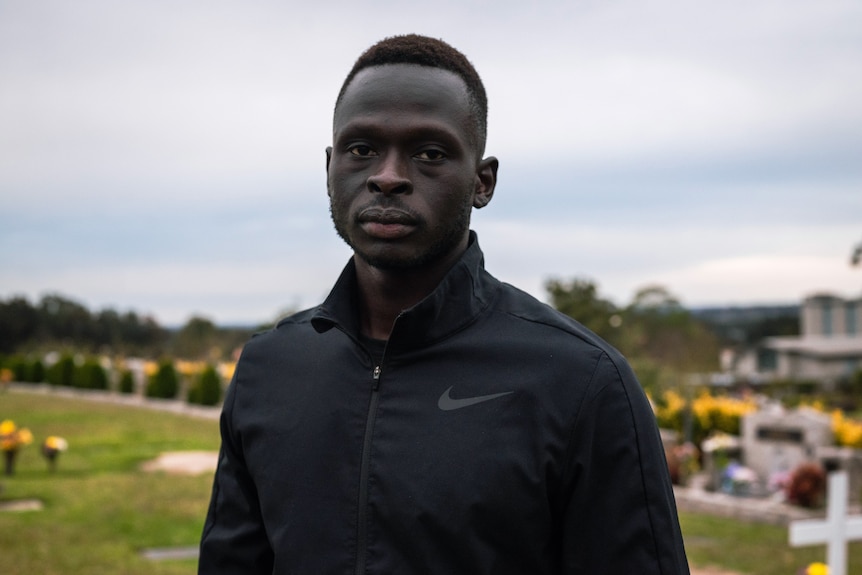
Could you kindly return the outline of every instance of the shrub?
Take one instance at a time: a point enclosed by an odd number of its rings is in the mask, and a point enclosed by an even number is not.
[[[45,381],[46,375],[46,371],[43,362],[37,358],[29,365],[28,381],[35,383],[40,383]]]
[[[197,403],[203,405],[217,405],[221,399],[222,390],[220,378],[214,367],[208,365],[203,369],[190,389],[188,399],[189,403]]]
[[[149,379],[146,390],[146,395],[150,397],[171,399],[176,398],[179,390],[179,377],[171,359],[165,359],[160,362],[156,371]]]
[[[808,508],[819,507],[822,503],[826,488],[827,479],[825,470],[819,465],[815,463],[802,463],[792,472],[785,491],[786,497],[789,502]]]
[[[10,370],[12,374],[12,378],[18,382],[40,382],[44,380],[45,376],[45,370],[43,364],[38,358],[32,361],[27,357],[19,355],[7,357],[2,366]]]
[[[814,394],[821,389],[821,385],[815,381],[805,380],[795,381],[794,384],[796,393],[803,396],[810,396]]]
[[[853,375],[851,381],[851,385],[854,393],[862,394],[862,369],[857,369]]]
[[[13,379],[17,382],[27,382],[29,379],[29,365],[25,357],[19,356],[14,356],[5,363],[7,363],[6,367],[12,371]]]
[[[74,358],[68,354],[63,354],[47,371],[47,381],[53,385],[64,386],[72,386],[75,367]]]
[[[126,369],[121,372],[119,383],[119,389],[120,393],[127,394],[131,394],[135,392],[134,385],[134,376],[131,370]]]
[[[73,379],[73,386],[84,389],[93,389],[104,390],[108,389],[108,380],[107,375],[104,369],[96,359],[88,359],[81,365],[75,368]]]

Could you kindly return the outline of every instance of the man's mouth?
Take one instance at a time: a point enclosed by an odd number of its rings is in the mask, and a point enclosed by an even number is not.
[[[386,207],[369,207],[360,211],[357,218],[360,223],[402,224],[405,225],[416,225],[416,219],[412,214],[402,209]]]
[[[393,208],[370,207],[363,210],[359,213],[357,219],[365,233],[372,237],[388,240],[402,238],[412,233],[418,223],[417,218],[405,211]]]

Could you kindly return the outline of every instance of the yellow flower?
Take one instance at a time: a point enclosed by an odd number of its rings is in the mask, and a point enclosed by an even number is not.
[[[175,363],[176,369],[179,373],[185,376],[193,376],[202,372],[206,365],[204,362],[196,361],[196,362],[184,360],[177,360]]]
[[[27,428],[18,428],[12,420],[4,420],[0,425],[0,448],[4,451],[15,451],[22,446],[30,444],[33,439],[32,433]]]
[[[148,361],[144,363],[144,371],[145,375],[149,377],[155,374],[158,370],[158,364],[153,361]]]
[[[835,442],[840,446],[862,448],[862,422],[846,418],[840,410],[835,410],[832,414],[832,428],[835,438]]]
[[[701,446],[704,452],[711,452],[736,447],[737,444],[733,436],[723,432],[719,431],[712,434],[702,442]]]
[[[44,444],[46,448],[53,449],[59,451],[64,451],[67,449],[68,445],[67,441],[64,438],[55,436],[50,436],[44,440]]]
[[[819,562],[811,563],[806,570],[806,575],[828,575],[829,571],[828,566],[824,564]]]
[[[236,366],[236,362],[222,362],[219,366],[219,372],[222,378],[227,381],[231,380],[234,374]]]
[[[33,440],[33,436],[29,429],[23,428],[19,430],[17,435],[19,444],[26,445],[30,444]]]
[[[10,420],[4,420],[0,425],[0,435],[5,436],[10,435],[15,432],[17,428],[14,422]]]

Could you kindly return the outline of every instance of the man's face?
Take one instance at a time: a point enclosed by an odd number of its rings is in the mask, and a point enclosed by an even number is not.
[[[357,74],[348,87],[335,113],[332,149],[327,150],[327,184],[332,218],[338,233],[367,264],[378,268],[392,270],[416,269],[458,256],[466,246],[472,206],[483,207],[491,197],[496,173],[496,160],[480,162],[471,136],[472,122],[467,89],[461,78],[446,70],[407,64],[397,64],[367,68]]]

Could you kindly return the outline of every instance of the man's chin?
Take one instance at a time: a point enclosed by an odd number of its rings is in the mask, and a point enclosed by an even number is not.
[[[395,254],[368,253],[361,251],[354,250],[354,253],[368,265],[381,270],[394,272],[401,271],[408,271],[422,266],[425,262],[425,258],[412,258],[405,256],[399,256]]]

